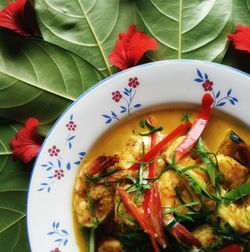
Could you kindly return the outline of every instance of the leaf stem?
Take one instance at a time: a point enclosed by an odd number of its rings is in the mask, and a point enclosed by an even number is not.
[[[89,252],[95,252],[95,228],[91,228],[90,232],[89,247]]]

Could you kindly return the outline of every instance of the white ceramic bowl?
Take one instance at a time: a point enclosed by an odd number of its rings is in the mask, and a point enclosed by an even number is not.
[[[234,69],[214,63],[188,60],[182,61],[173,60],[152,63],[132,68],[114,75],[106,79],[90,89],[68,108],[58,120],[48,135],[42,147],[34,167],[29,190],[27,216],[28,231],[31,248],[33,252],[51,251],[72,252],[79,251],[73,231],[72,200],[72,189],[79,164],[94,142],[111,126],[121,119],[139,111],[150,109],[155,106],[175,106],[179,104],[200,104],[202,95],[206,92],[210,92],[214,98],[216,107],[250,125],[249,107],[250,103],[250,76]]]

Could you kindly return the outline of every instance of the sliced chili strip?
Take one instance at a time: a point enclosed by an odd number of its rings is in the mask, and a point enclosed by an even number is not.
[[[194,237],[193,234],[182,225],[180,223],[176,223],[174,226],[169,229],[169,231],[179,242],[184,244],[187,246],[192,247],[194,246],[201,249],[202,245],[199,240]]]
[[[164,248],[166,248],[168,243],[168,242],[163,229],[162,214],[161,204],[160,200],[160,196],[158,186],[158,182],[154,182],[153,187],[146,191],[144,198],[144,212],[145,218],[149,219],[154,232],[157,236],[156,240],[157,240],[160,245]],[[155,161],[149,165],[149,169],[148,178],[154,178],[156,175],[156,161]],[[159,134],[155,133],[151,135],[151,148],[152,148],[157,144],[158,136],[158,135]],[[147,119],[152,126],[156,126],[152,118],[148,115]]]
[[[219,250],[216,251],[218,252],[241,252],[242,250],[240,245],[238,244],[232,244],[230,245],[229,245]]]
[[[131,198],[131,196],[122,188],[117,188],[117,190],[120,195],[122,201],[131,214],[139,224],[140,226],[150,237],[151,242],[155,252],[160,252],[160,250],[155,240],[155,234],[148,219],[146,218],[145,217],[142,212],[139,211],[138,208]]]
[[[168,143],[179,135],[184,134],[187,129],[191,127],[192,124],[189,122],[185,123],[183,123],[181,124],[170,133],[166,136],[160,141],[144,155],[144,162],[148,162],[155,158],[160,152]],[[138,163],[133,163],[129,168],[129,170],[138,170],[140,166],[140,164]],[[136,161],[140,162],[141,160],[141,158],[140,158]]]
[[[189,152],[189,151],[194,145],[198,139],[201,135],[210,117],[212,110],[212,105],[214,101],[212,97],[209,93],[207,93],[203,96],[202,101],[202,107],[200,112],[197,118],[193,124],[191,128],[181,143],[177,146],[176,151],[176,161],[178,162],[185,154]]]

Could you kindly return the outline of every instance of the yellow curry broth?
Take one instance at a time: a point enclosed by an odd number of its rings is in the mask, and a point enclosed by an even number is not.
[[[121,152],[128,138],[133,134],[146,131],[140,127],[140,121],[145,119],[147,115],[140,115],[140,116],[121,122],[114,128],[112,128],[98,140],[87,154],[84,162],[87,162],[101,155],[112,155]],[[229,117],[213,114],[205,130],[202,135],[202,138],[211,152],[216,152],[218,147],[226,135],[226,134],[230,128],[237,133],[242,139],[249,143],[250,139],[250,131],[246,126],[236,120]],[[154,119],[155,127],[163,127],[162,133],[166,135],[178,125],[179,125],[183,114],[191,114],[190,120],[194,121],[198,114],[198,112],[193,110],[170,109],[168,110],[162,110],[150,113],[151,117]],[[86,252],[86,246],[82,235],[80,226],[74,217],[75,235],[81,252]]]

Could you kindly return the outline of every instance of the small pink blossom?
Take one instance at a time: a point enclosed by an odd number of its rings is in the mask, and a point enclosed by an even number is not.
[[[122,97],[122,93],[121,95],[120,91],[115,91],[113,92],[112,93],[112,98],[115,102],[119,102]]]
[[[136,77],[132,78],[129,78],[129,81],[128,86],[134,88],[136,88],[139,84],[138,78]]]
[[[204,91],[212,91],[213,89],[212,85],[213,87],[213,82],[209,80],[206,80],[202,85],[202,86],[204,89]]]
[[[63,176],[64,178],[64,172],[61,168],[60,170],[55,170],[54,177],[56,177],[59,181]]]
[[[49,251],[52,252],[62,252],[58,249],[60,248],[54,248],[56,249]]]
[[[48,151],[50,154],[50,156],[58,156],[59,151],[60,153],[60,149],[58,149],[54,144],[52,147],[53,148],[48,149]]]

